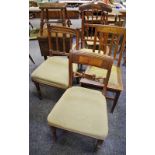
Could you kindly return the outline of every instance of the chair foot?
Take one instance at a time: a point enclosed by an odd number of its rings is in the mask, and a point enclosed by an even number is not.
[[[97,140],[96,144],[95,145],[94,152],[98,151],[102,146],[102,145],[104,141],[105,140]]]
[[[110,112],[113,113],[114,110],[118,101],[119,97],[121,92],[119,91],[120,92],[116,92],[116,93],[112,107]]]
[[[34,83],[35,85],[37,90],[39,99],[42,100],[42,97],[40,87],[39,83],[35,82]]]
[[[52,133],[52,137],[54,144],[56,142],[57,138],[56,132],[56,128],[51,126],[50,128],[51,128]]]

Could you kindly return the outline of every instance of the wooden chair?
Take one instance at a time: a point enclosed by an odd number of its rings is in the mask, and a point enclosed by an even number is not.
[[[58,24],[59,23],[63,25],[64,26],[68,25],[69,28],[71,24],[71,22],[68,17],[67,15],[67,11],[66,8],[67,4],[65,3],[54,3],[46,2],[44,3],[40,3],[38,4],[40,9],[41,9],[41,15],[40,30],[40,35],[44,34],[43,33],[43,27],[45,23],[54,23]],[[49,20],[49,10],[52,10],[58,12],[59,9],[59,19],[54,20],[50,21]]]
[[[48,34],[49,46],[49,53],[51,57],[50,57],[39,66],[32,74],[32,80],[36,86],[39,96],[40,100],[42,97],[41,98],[40,84],[42,84],[63,89],[67,89],[69,86],[69,76],[68,63],[68,59],[67,57],[70,51],[66,51],[66,49],[69,47],[71,50],[73,43],[73,38],[75,39],[77,44],[76,48],[78,49],[78,41],[79,39],[78,30],[61,26],[51,26],[50,25]],[[77,70],[77,65],[74,65],[74,70]],[[60,44],[61,42],[62,46],[61,48]]]
[[[45,2],[47,3],[39,3],[39,7],[41,10],[41,16],[40,27],[40,31],[37,37],[39,43],[41,54],[44,58],[46,60],[49,55],[49,51],[48,36],[48,28],[47,26],[51,24],[51,23],[57,25],[61,25],[70,27],[71,23],[67,15],[66,7],[66,3],[51,3]],[[56,19],[52,20],[51,22],[50,18],[49,20],[50,10],[54,10],[52,11],[56,13]],[[45,24],[45,28],[44,26]]]
[[[93,138],[97,139],[97,143],[96,147],[99,148],[107,136],[108,134],[108,122],[107,107],[106,100],[104,96],[106,93],[106,86],[107,86],[110,75],[111,68],[113,63],[113,59],[110,57],[105,55],[101,55],[93,53],[89,53],[76,51],[74,51],[70,54],[69,58],[70,88],[67,89],[63,95],[55,105],[54,107],[49,114],[47,119],[48,123],[52,130],[53,138],[54,143],[57,140],[56,131],[57,128],[65,130],[83,135]],[[101,91],[89,89],[78,86],[72,86],[72,84],[73,78],[78,76],[83,77],[90,79],[95,79],[95,77],[87,74],[76,72],[73,69],[73,65],[74,63],[94,66],[106,69],[107,70],[107,74],[103,77],[104,79],[104,83],[103,81],[104,86],[102,92]]]
[[[107,98],[112,99],[114,100],[113,105],[111,109],[111,112],[113,112],[116,105],[121,92],[123,89],[123,87],[121,69],[120,64],[121,66],[122,55],[125,47],[126,35],[126,29],[123,27],[112,26],[104,25],[96,25],[95,31],[94,46],[92,51],[95,52],[97,52],[102,55],[109,55],[113,57],[114,62],[111,73],[107,88],[109,92],[114,92],[114,98],[108,97],[107,95]],[[95,67],[89,67],[85,70],[87,74],[96,75],[99,79],[106,73],[105,70]],[[96,82],[93,82],[84,78],[83,77],[80,81],[81,85],[84,86],[93,86],[99,88],[103,88],[102,83],[99,82],[100,80]],[[121,41],[119,40],[123,38],[123,40]],[[96,46],[98,42],[98,44],[100,45]]]
[[[94,38],[94,34],[95,30],[94,27],[86,26],[86,24],[107,24],[108,22],[108,13],[111,12],[112,12],[112,7],[100,1],[93,1],[93,2],[80,5],[79,7],[80,13],[81,11],[82,25],[82,30],[81,34],[82,48],[87,47],[87,48],[91,48],[90,46],[94,45],[93,44]]]

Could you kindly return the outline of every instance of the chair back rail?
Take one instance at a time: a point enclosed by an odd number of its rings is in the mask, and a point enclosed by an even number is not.
[[[49,26],[48,33],[49,50],[49,54],[52,55],[64,55],[68,56],[68,54],[72,48],[74,40],[75,37],[76,41],[76,49],[78,49],[79,43],[79,31],[78,29],[74,29],[62,26]]]
[[[94,53],[83,52],[81,51],[75,50],[71,52],[69,56],[69,86],[72,86],[73,76],[90,79],[95,81],[96,80],[95,75],[90,75],[83,73],[75,72],[74,74],[73,69],[73,63],[81,64],[84,65],[93,66],[101,68],[108,70],[107,71],[106,77],[103,77],[103,90],[104,96],[106,93],[107,86],[109,79],[113,62],[113,58],[112,58],[109,56],[105,55],[101,55]]]
[[[116,60],[117,66],[120,66],[122,58],[122,55],[125,47],[126,37],[126,28],[122,27],[115,26],[103,25],[102,25],[97,24],[92,26],[96,27],[95,30],[94,43],[93,48],[93,52],[95,52],[95,50],[98,50],[98,53],[101,53],[101,51],[105,54],[112,56],[115,62]]]
[[[90,2],[92,3],[83,4],[79,6],[79,10],[81,11],[82,25],[82,37],[81,35],[82,41],[82,48],[86,46],[85,43],[87,41],[93,41],[94,32],[94,27],[85,27],[85,24],[107,24],[108,22],[108,12],[112,12],[112,10],[111,6],[105,4],[101,2]]]
[[[113,56],[114,60],[119,68],[122,59],[122,55],[124,51],[126,42],[126,28],[124,27],[112,26],[108,25],[96,24],[85,24],[85,30],[93,28],[95,32],[93,36],[85,36],[84,41],[88,41],[92,42],[92,51],[94,52],[98,51],[98,53],[104,52],[103,53],[103,54],[107,54],[111,56]]]

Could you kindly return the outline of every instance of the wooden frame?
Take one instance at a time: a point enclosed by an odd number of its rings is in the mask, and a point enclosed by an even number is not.
[[[73,43],[73,39],[76,35],[76,49],[79,49],[79,31],[78,29],[74,29],[66,27],[58,26],[48,26],[49,29],[48,34],[49,51],[49,54],[50,56],[55,55],[61,55],[59,56],[63,55],[68,56],[68,55],[70,51],[71,50],[68,50],[69,49],[72,49]],[[63,46],[60,46],[60,41],[62,43],[61,45]],[[65,50],[67,49],[67,51]]]
[[[81,45],[83,49],[85,47],[85,43],[87,43],[87,41],[92,42],[93,42],[94,33],[95,31],[94,32],[94,27],[86,27],[85,24],[107,24],[108,22],[108,13],[111,12],[112,12],[112,10],[111,6],[108,5],[99,1],[97,2],[93,2],[86,4],[81,4],[83,5],[79,6],[79,10],[81,11],[82,24],[81,28],[82,26],[82,32],[81,36],[82,40],[82,45]]]
[[[88,24],[86,25],[95,27],[95,35],[94,40],[93,51],[94,53],[97,47],[98,53],[102,53],[100,52],[103,51],[103,54],[109,55],[113,57],[114,62],[116,65],[118,69],[120,69],[121,59],[122,61],[122,56],[124,51],[126,39],[126,29],[123,27],[113,26],[94,24],[95,25]],[[123,90],[123,86],[121,78],[120,72],[118,72],[119,76],[118,77],[119,86],[107,86],[108,91],[113,92],[115,93],[115,97],[113,98],[107,96],[108,99],[110,99],[114,100],[111,110],[112,114],[115,108],[119,97],[122,90]],[[81,85],[86,86],[93,86],[98,88],[102,88],[102,84],[90,83],[90,82],[83,79],[80,80]],[[115,47],[114,52],[113,51],[113,46]],[[123,37],[123,39],[121,38]],[[122,42],[121,40],[122,39]]]

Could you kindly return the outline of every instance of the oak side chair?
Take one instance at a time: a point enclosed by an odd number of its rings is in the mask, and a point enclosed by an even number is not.
[[[92,2],[80,5],[79,8],[82,20],[81,31],[81,43],[82,48],[86,48],[85,47],[89,48],[93,45],[94,35],[95,30],[93,26],[91,27],[90,25],[89,27],[84,24],[104,24],[102,25],[108,24],[108,13],[112,12],[112,7],[100,1],[94,1]]]
[[[111,110],[112,114],[119,98],[120,94],[123,89],[122,74],[120,64],[121,66],[122,55],[124,51],[126,39],[126,28],[122,27],[105,25],[96,25],[95,32],[93,51],[93,52],[97,52],[102,55],[109,55],[113,57],[114,63],[112,67],[110,78],[108,83],[107,90],[114,93],[114,97],[110,97],[106,96],[108,99],[112,99],[113,100],[113,104]],[[98,81],[97,82],[93,82],[84,78],[81,79],[80,82],[82,86],[93,86],[99,88],[103,88],[102,83],[99,82],[103,80],[101,79],[100,78],[107,72],[103,69],[101,69],[97,67],[91,66],[93,67],[88,67],[85,72],[85,73],[93,75],[95,75],[98,77]],[[99,44],[98,49],[96,49],[97,45],[98,42]],[[121,42],[120,40],[121,38]]]
[[[96,54],[97,53],[89,53],[76,50],[70,53],[69,60],[70,86],[56,104],[49,114],[47,120],[48,124],[51,128],[52,132],[53,140],[55,142],[57,138],[56,133],[57,128],[65,130],[87,136],[93,138],[97,139],[96,148],[100,148],[103,142],[108,134],[108,121],[107,108],[106,99],[104,95],[106,94],[106,88],[110,76],[111,68],[113,63],[113,59],[109,56]],[[74,71],[73,66],[74,63],[95,66],[107,70],[107,74],[103,77],[104,79],[103,83],[105,87],[102,87],[102,91],[94,90],[77,86],[72,86],[73,77],[77,76],[84,77],[90,79],[95,79],[95,77],[90,75]]]
[[[57,25],[63,26],[70,27],[71,23],[70,19],[68,17],[66,8],[67,4],[65,3],[56,3],[46,2],[44,3],[39,3],[39,8],[41,9],[40,26],[40,31],[38,35],[38,40],[40,48],[41,54],[44,58],[46,60],[49,55],[48,48],[48,24]],[[50,14],[51,16],[50,10],[52,10],[53,11],[55,15],[55,19],[50,19]]]
[[[38,93],[40,99],[42,99],[40,88],[40,84],[46,85],[63,89],[67,89],[69,86],[69,80],[68,57],[70,50],[66,51],[66,48],[72,49],[73,43],[75,39],[76,43],[76,49],[78,49],[79,35],[79,30],[61,26],[48,26],[49,30],[48,32],[49,52],[50,57],[46,60],[39,66],[33,72],[31,76],[34,83],[37,89]],[[74,71],[76,71],[78,67],[77,65],[74,65]],[[61,44],[62,46],[59,45]]]

